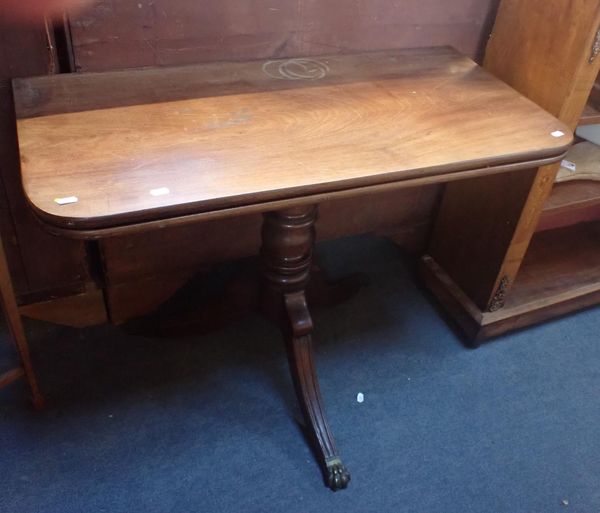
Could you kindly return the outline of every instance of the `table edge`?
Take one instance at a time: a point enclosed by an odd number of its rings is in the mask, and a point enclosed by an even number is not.
[[[302,194],[228,207],[209,209],[192,213],[173,215],[160,219],[142,219],[137,221],[108,224],[116,216],[108,216],[102,220],[107,222],[102,225],[90,225],[89,218],[72,220],[70,217],[56,216],[40,209],[25,195],[27,201],[32,209],[36,219],[42,224],[44,229],[52,234],[80,240],[95,240],[132,234],[157,229],[161,229],[215,219],[279,210],[286,208],[354,196],[372,194],[395,189],[447,182],[507,172],[512,172],[554,164],[562,160],[572,143],[573,136],[571,142],[560,149],[560,153],[540,156],[531,160],[507,162],[498,165],[452,170],[440,173],[411,177],[399,180],[391,180],[374,183],[344,187],[337,190],[333,190]]]

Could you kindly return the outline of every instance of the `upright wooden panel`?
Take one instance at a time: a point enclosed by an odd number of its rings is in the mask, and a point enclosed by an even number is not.
[[[429,252],[430,256],[481,311],[494,310],[502,307],[520,266],[554,181],[557,166],[549,166],[524,174],[517,174],[480,179],[476,182],[453,183],[447,187]],[[574,129],[600,66],[600,59],[590,60],[600,22],[600,3],[596,0],[504,0],[500,7],[485,59],[485,66],[493,73],[533,100]]]
[[[199,263],[209,264],[258,254],[262,217],[259,213],[238,217],[214,220],[144,233],[106,239],[101,242],[107,284],[112,285],[139,279],[145,279],[160,273],[187,272],[198,267]],[[439,196],[439,186],[431,185],[418,188],[379,193],[370,197],[370,201],[366,204],[362,198],[349,198],[321,203],[316,235],[320,240],[377,230],[393,232],[400,227],[419,225],[430,220],[430,213]],[[182,251],[172,251],[179,247]]]
[[[495,290],[500,270],[516,228],[537,171],[533,169],[528,172],[521,172],[508,176],[501,175],[447,184],[428,252],[464,291],[482,310],[486,310]]]
[[[14,119],[11,124],[12,96],[9,77],[25,73],[27,66],[31,66],[35,69],[44,69],[46,56],[46,51],[40,52],[44,48],[43,32],[40,26],[32,29],[16,28],[0,17],[0,233],[4,242],[4,246],[15,290],[19,293],[26,293],[28,289],[28,283],[17,236],[14,217],[9,201],[6,184],[14,175],[14,169],[11,174],[11,160],[14,167],[14,149],[10,145],[15,128]],[[19,43],[16,49],[15,42]]]
[[[259,213],[249,215],[151,231],[128,236],[105,239],[100,244],[106,284],[106,299],[112,322],[121,323],[133,317],[147,313],[167,299],[195,273],[211,264],[258,254],[262,217]],[[368,197],[367,201],[359,197],[341,199],[322,203],[317,224],[317,239],[324,240],[373,231],[388,236],[405,249],[418,254],[423,251],[433,218],[432,214],[439,201],[441,188],[438,184],[385,192]]]
[[[600,3],[596,0],[503,0],[486,53],[484,65],[487,69],[574,129],[578,122],[600,67],[600,56],[590,63],[597,32],[600,28]]]
[[[83,245],[79,242],[57,238],[47,233],[34,218],[22,192],[19,170],[19,159],[16,139],[14,111],[9,77],[37,75],[54,71],[56,61],[48,47],[47,33],[43,24],[36,26],[18,26],[0,19],[0,176],[2,188],[0,195],[2,201],[0,225],[5,242],[11,272],[17,293],[22,300],[29,301],[52,293],[82,290],[85,271]]]
[[[71,19],[72,36],[76,68],[83,71],[102,70],[146,66],[162,66],[231,59],[237,60],[322,54],[350,51],[444,45],[451,45],[473,57],[479,56],[493,19],[498,0],[331,0],[247,0],[158,0],[122,1],[100,0],[90,9]]]

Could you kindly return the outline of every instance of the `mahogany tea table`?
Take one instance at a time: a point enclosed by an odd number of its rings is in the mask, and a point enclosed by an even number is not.
[[[253,212],[264,212],[261,255],[265,305],[284,319],[290,367],[297,395],[329,488],[345,488],[351,478],[340,458],[324,412],[311,346],[312,321],[305,295],[309,274],[319,202],[336,197],[370,194],[379,191],[533,168],[560,160],[571,143],[573,135],[566,126],[452,48],[442,47],[250,62],[213,63],[176,68],[81,74],[68,74],[13,80],[24,191],[33,211],[54,234],[70,237],[96,239]]]

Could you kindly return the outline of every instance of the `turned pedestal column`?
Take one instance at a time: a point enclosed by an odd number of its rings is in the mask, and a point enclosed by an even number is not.
[[[296,392],[310,436],[322,466],[327,484],[333,491],[345,488],[350,480],[350,475],[339,457],[331,431],[326,419],[315,368],[312,346],[313,323],[307,306],[305,290],[309,279],[311,259],[315,236],[315,223],[317,216],[317,207],[313,205],[266,213],[264,217],[261,252],[263,285],[263,306],[267,313],[281,320],[287,344],[288,358]]]

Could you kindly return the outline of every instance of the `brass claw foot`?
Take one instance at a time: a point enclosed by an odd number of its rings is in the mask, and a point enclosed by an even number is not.
[[[318,460],[322,463],[328,487],[335,491],[346,488],[351,477],[340,460],[331,431],[324,412],[323,402],[319,388],[312,346],[312,338],[313,324],[307,304],[305,291],[309,278],[313,244],[315,236],[314,225],[317,214],[316,206],[304,206],[292,209],[265,214],[263,229],[262,263],[265,309],[271,312],[271,317],[283,319],[286,336],[289,364],[298,399],[306,424],[309,437],[314,446]]]
[[[326,475],[327,486],[333,491],[341,490],[346,488],[351,478],[350,474],[345,467],[339,458],[332,458],[331,460],[326,462],[327,477]]]

